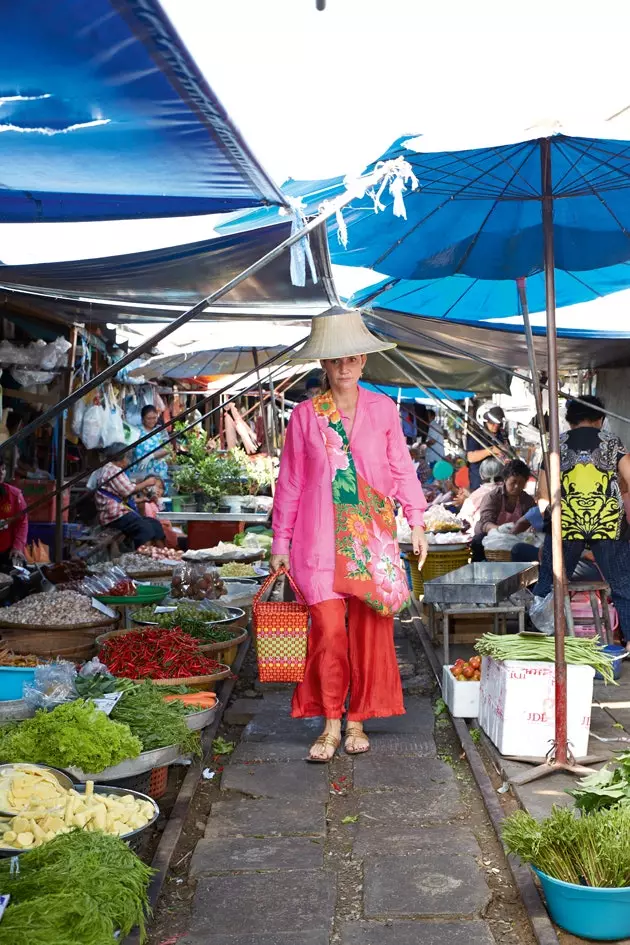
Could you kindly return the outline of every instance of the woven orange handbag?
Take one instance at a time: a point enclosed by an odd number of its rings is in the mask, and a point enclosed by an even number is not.
[[[285,569],[281,569],[265,581],[253,602],[253,615],[256,639],[259,678],[261,682],[301,682],[304,678],[307,649],[309,610],[302,594],[289,573]],[[269,600],[277,578],[285,575],[283,594],[284,600],[278,601]]]

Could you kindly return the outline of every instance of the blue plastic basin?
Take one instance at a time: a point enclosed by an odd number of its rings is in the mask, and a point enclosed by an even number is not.
[[[23,687],[25,683],[29,683],[33,681],[35,673],[35,667],[0,667],[0,701],[18,700],[23,698]]]
[[[541,882],[551,917],[556,924],[571,934],[593,941],[615,941],[630,938],[630,887],[609,889],[603,889],[571,884],[552,878],[534,868]]]
[[[618,680],[621,675],[622,660],[618,658],[626,652],[624,646],[614,645],[601,645],[600,648],[609,656],[613,659],[613,669],[614,679]],[[602,680],[603,676],[597,671],[595,674],[595,679]]]

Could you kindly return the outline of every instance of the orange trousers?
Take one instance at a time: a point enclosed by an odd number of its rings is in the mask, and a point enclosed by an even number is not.
[[[326,600],[310,607],[311,621],[304,681],[295,687],[292,704],[292,717],[313,717],[342,718],[348,696],[347,721],[360,721],[370,718],[404,714],[403,697],[393,638],[393,618],[381,616],[361,600],[351,598]]]

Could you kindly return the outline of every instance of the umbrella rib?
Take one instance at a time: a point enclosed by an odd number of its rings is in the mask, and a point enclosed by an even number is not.
[[[599,156],[600,163],[605,165],[609,169],[608,174],[617,176],[626,180],[630,179],[630,174],[615,166],[610,162]],[[569,145],[581,156],[588,157],[592,157],[584,147],[580,148],[576,140],[572,139]],[[576,161],[575,168],[586,185],[588,190],[592,190],[592,184],[578,168]],[[624,188],[628,185],[620,180],[617,186],[607,188],[611,190]],[[612,157],[617,157],[604,149],[593,144],[593,148],[597,148],[598,151],[608,154]],[[572,192],[567,189],[563,195],[580,195],[579,191]],[[602,174],[599,179],[605,179],[606,175]],[[561,151],[559,142],[556,146]],[[565,137],[564,141],[569,141]],[[562,152],[566,158],[568,156]]]
[[[583,179],[590,193],[597,198],[613,219],[621,231],[626,237],[630,237],[630,234],[626,228],[613,211],[600,193],[594,189],[590,183],[586,179],[580,170],[576,167],[577,172]]]
[[[484,180],[489,176],[495,178],[501,184],[505,183],[502,178],[493,173],[493,168],[488,169],[482,168],[482,162],[490,155],[495,155],[497,159],[496,167],[506,164],[512,168],[511,162],[499,154],[495,147],[483,149],[479,156],[478,163],[469,158],[464,158],[459,152],[446,152],[455,164],[463,164],[476,172],[480,172],[478,178],[473,181],[463,178],[468,181],[467,188]],[[430,170],[428,166],[417,160],[411,158],[410,163],[420,170]],[[525,141],[514,154],[520,154],[528,144],[531,144],[527,157],[532,153],[534,145]],[[496,190],[489,187],[485,191],[479,193],[483,196],[489,196],[496,195]],[[425,191],[433,185],[439,184],[441,180],[434,180],[429,184],[422,187]],[[525,178],[522,178],[533,196],[538,196],[535,191],[528,183]],[[463,176],[448,171],[448,176],[455,178]],[[434,174],[436,169],[430,168]],[[423,152],[416,152],[417,155]]]
[[[458,195],[454,194],[435,208],[404,234],[390,247],[373,263],[372,267],[376,268],[397,248],[411,235],[431,217]],[[456,272],[458,271],[474,246],[481,230],[496,207],[501,199],[501,194],[495,198],[491,208],[484,220],[480,229],[479,229],[462,261],[457,267]],[[509,181],[505,183],[504,193],[509,184]],[[528,159],[529,154],[524,158],[523,163]]]
[[[476,285],[479,280],[475,279],[468,284],[468,285],[460,295],[446,310],[442,316],[438,316],[442,319],[447,319],[449,315],[453,310],[464,298],[471,289]]]

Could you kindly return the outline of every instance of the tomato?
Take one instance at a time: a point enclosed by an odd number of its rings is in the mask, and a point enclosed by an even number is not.
[[[477,656],[473,656],[469,661],[469,663],[473,668],[475,670],[479,670],[481,666],[481,657]]]
[[[457,681],[466,681],[466,677],[465,676],[460,674],[456,677]]]
[[[480,681],[481,677],[481,674],[479,670],[477,670],[476,672],[475,670],[473,677],[474,681]]]
[[[453,665],[450,669],[451,674],[455,677],[457,677],[458,673],[458,668],[457,668],[454,666]]]
[[[470,679],[472,678],[474,674],[474,670],[468,665],[467,665],[463,667],[462,673],[466,679]]]
[[[458,658],[453,665],[456,667],[461,667],[465,665],[465,661],[463,660],[464,659]]]

